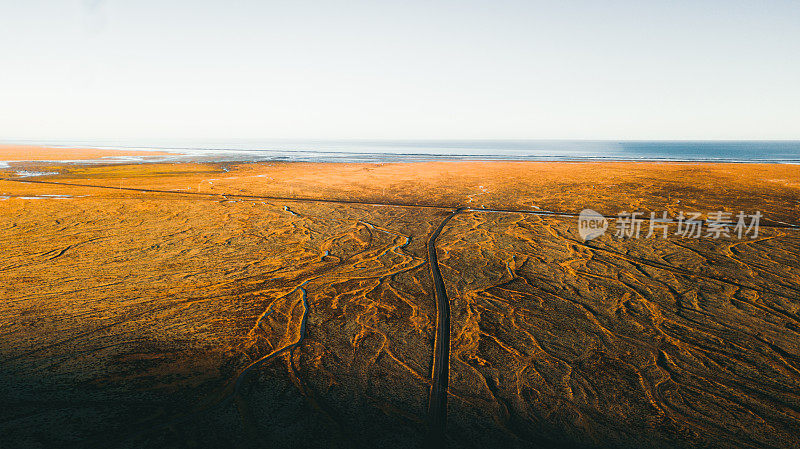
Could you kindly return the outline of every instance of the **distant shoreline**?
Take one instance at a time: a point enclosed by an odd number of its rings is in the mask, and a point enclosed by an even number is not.
[[[464,140],[464,148],[450,148],[427,146],[422,141],[417,148],[406,142],[407,147],[399,146],[382,147],[377,142],[373,152],[356,152],[362,148],[357,146],[328,149],[331,144],[320,143],[320,150],[302,149],[278,148],[274,149],[256,149],[255,144],[230,145],[224,148],[176,147],[100,145],[66,145],[0,144],[0,167],[8,167],[9,163],[38,162],[83,163],[88,164],[190,162],[197,163],[302,162],[339,163],[401,163],[451,161],[463,162],[467,161],[486,162],[499,161],[512,162],[641,162],[664,163],[735,163],[800,164],[800,142],[780,141],[680,142],[676,141],[626,142],[625,144],[657,147],[659,152],[676,151],[674,156],[656,154],[630,153],[603,154],[596,148],[569,148],[570,142],[555,142],[559,147],[550,154],[545,150],[530,151],[507,148],[501,149],[494,153],[484,148],[465,148],[470,143]],[[702,149],[709,146],[705,154],[684,154],[695,147]],[[489,145],[491,141],[473,141],[471,145]],[[591,145],[586,141],[575,145]],[[255,145],[251,150],[246,145]],[[520,145],[519,141],[508,141]],[[752,151],[747,145],[753,145]],[[460,149],[465,153],[455,152]],[[610,145],[617,143],[605,142]]]

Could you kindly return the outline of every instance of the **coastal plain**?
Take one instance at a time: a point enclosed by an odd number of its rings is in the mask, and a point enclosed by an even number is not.
[[[498,162],[456,161],[378,164],[296,163],[208,163],[70,164],[41,160],[16,163],[0,170],[0,409],[0,447],[423,447],[434,435],[451,447],[660,447],[787,448],[800,446],[800,170],[795,165],[614,162]],[[580,237],[577,214],[588,207],[612,220],[620,213],[726,212],[763,213],[758,235],[686,238],[670,232],[668,238],[618,238],[613,231],[587,242]],[[446,356],[444,386],[446,423],[432,427],[430,414],[436,357]],[[441,275],[448,311],[437,305],[435,270]],[[446,331],[446,355],[433,350]]]

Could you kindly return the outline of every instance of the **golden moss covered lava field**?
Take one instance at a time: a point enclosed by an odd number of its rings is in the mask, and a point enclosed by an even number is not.
[[[457,447],[653,447],[791,448],[800,446],[800,178],[797,166],[760,164],[462,162],[370,164],[275,163],[71,164],[42,161],[19,163],[0,173],[0,447],[418,447],[435,444]],[[585,207],[611,217],[623,212],[762,212],[758,238],[619,238],[610,233],[588,242],[579,237],[577,215]]]

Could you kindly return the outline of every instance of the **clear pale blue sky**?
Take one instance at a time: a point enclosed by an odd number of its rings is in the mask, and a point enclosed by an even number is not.
[[[177,1],[25,0],[0,2],[0,139],[139,138],[569,138],[650,139],[800,139],[800,2],[779,0],[609,1]]]

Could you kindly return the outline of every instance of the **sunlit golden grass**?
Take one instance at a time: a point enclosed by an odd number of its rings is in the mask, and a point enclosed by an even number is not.
[[[445,162],[410,164],[157,164],[45,166],[58,174],[24,179],[5,168],[0,190],[0,403],[0,440],[11,445],[158,447],[227,444],[261,444],[285,447],[299,440],[333,447],[419,445],[424,437],[437,315],[426,245],[433,230],[459,206],[473,208],[455,214],[434,243],[451,310],[449,384],[446,437],[453,446],[748,447],[792,447],[799,443],[800,401],[800,231],[778,222],[799,224],[800,174],[793,166],[733,164],[513,163]],[[576,213],[586,206],[613,216],[622,211],[761,211],[765,216],[758,239],[617,239],[608,235],[586,243],[578,235],[576,218],[473,209],[508,209]],[[293,201],[290,197],[351,202]]]

